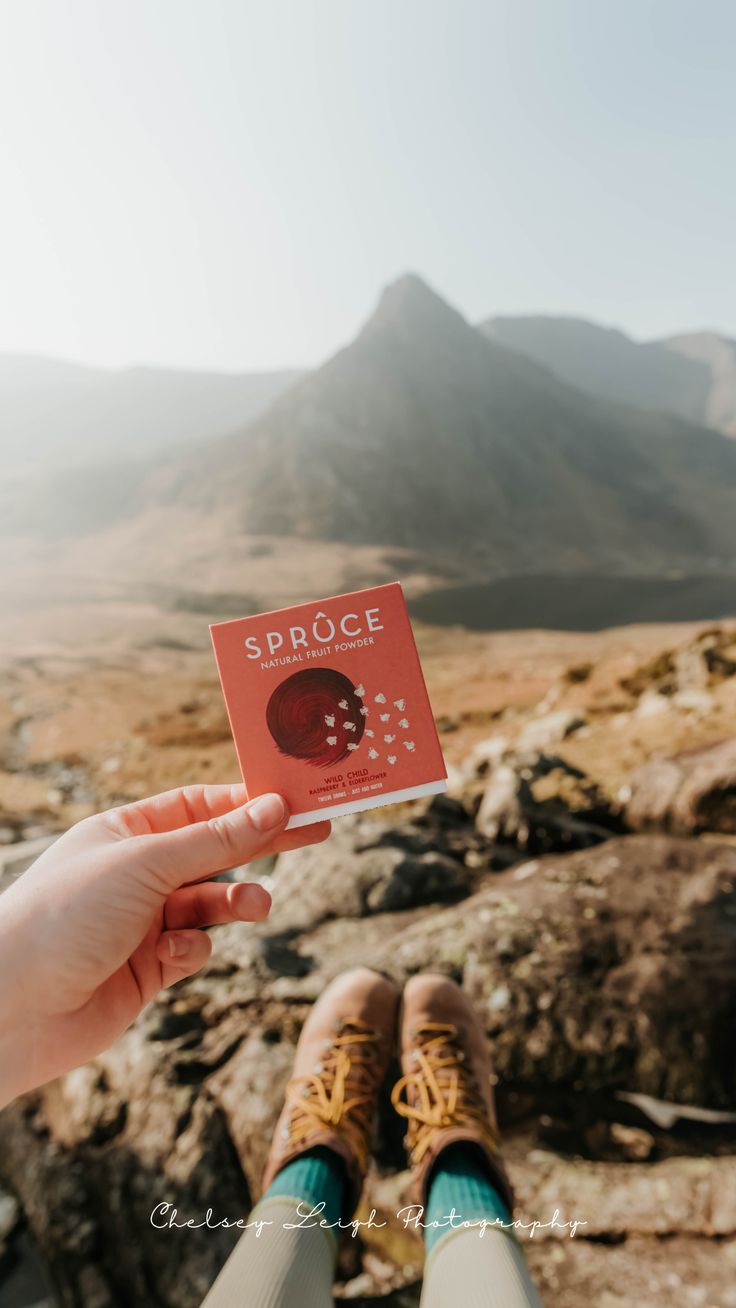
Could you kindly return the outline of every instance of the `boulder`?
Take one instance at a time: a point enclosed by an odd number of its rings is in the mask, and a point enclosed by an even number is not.
[[[681,1103],[729,1110],[736,1081],[736,1050],[725,1039],[736,999],[736,847],[660,837],[638,836],[618,839],[566,856],[542,858],[527,865],[522,878],[511,868],[461,904],[422,918],[369,960],[401,978],[431,967],[459,977],[484,1018],[494,1045],[495,1065],[505,1087],[525,1087],[543,1098],[552,1087],[591,1091],[622,1088]]]
[[[7,1255],[9,1239],[13,1234],[20,1222],[21,1215],[19,1206],[15,1198],[0,1186],[0,1265]]]
[[[548,751],[554,746],[585,725],[586,720],[575,710],[568,708],[562,708],[531,720],[523,729],[517,745],[521,751]]]
[[[624,830],[620,817],[594,783],[581,771],[558,756],[533,753],[510,753],[490,771],[476,814],[477,829],[487,839],[504,845],[510,844],[524,852],[539,853],[588,847],[608,838],[612,833]]]
[[[465,865],[461,854],[455,857],[443,851],[436,830],[423,831],[418,825],[399,828],[371,819],[337,824],[327,844],[308,847],[280,855],[274,868],[272,890],[274,904],[268,928],[284,932],[305,931],[328,919],[362,917],[377,912],[397,910],[432,903],[453,902],[471,893],[475,872]],[[443,806],[438,805],[436,810],[442,815]],[[445,799],[445,807],[453,802]]]
[[[678,834],[695,834],[706,831],[736,834],[736,740],[728,740],[717,745],[680,754],[671,758],[652,759],[632,775],[625,808],[625,817],[631,827],[637,831],[662,830]]]

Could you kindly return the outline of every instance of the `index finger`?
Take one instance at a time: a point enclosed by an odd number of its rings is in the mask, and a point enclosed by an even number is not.
[[[220,817],[245,803],[247,796],[245,786],[241,783],[218,785],[195,784],[177,788],[124,805],[112,812],[128,835],[139,835],[162,834],[215,818]]]

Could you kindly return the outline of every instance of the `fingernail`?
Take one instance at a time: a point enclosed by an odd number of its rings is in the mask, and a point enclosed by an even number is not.
[[[261,795],[245,806],[251,821],[258,832],[264,833],[280,825],[285,815],[285,805],[281,796],[274,793]]]
[[[186,935],[174,934],[170,934],[168,937],[169,950],[172,957],[182,957],[188,954],[190,950],[190,940]]]
[[[239,917],[244,921],[263,920],[269,913],[271,906],[271,896],[265,888],[257,883],[246,883],[237,888],[235,895],[235,907]]]

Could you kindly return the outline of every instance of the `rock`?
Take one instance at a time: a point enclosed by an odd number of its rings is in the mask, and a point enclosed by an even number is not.
[[[547,751],[577,730],[585,725],[586,719],[573,709],[562,708],[530,722],[524,728],[518,740],[518,750],[523,751]]]
[[[703,1302],[719,1306],[729,1302],[720,1292],[730,1285],[736,1263],[736,1208],[733,1203],[736,1169],[733,1157],[706,1159],[672,1158],[653,1163],[640,1162],[634,1167],[621,1163],[563,1159],[540,1150],[510,1159],[517,1199],[518,1237],[548,1308],[585,1308],[615,1302],[623,1308],[646,1303],[654,1308],[662,1299],[642,1300],[641,1283],[673,1291],[673,1268],[679,1268],[685,1284],[693,1284],[686,1274],[694,1268],[712,1293]],[[407,1172],[393,1178],[369,1178],[368,1204],[375,1207],[380,1220],[387,1219],[409,1200]],[[399,1250],[412,1281],[422,1248],[409,1245],[403,1232],[396,1232],[394,1239],[403,1241]],[[611,1268],[598,1256],[601,1249],[626,1249],[632,1242],[638,1255]],[[366,1282],[352,1281],[337,1302],[349,1303]],[[407,1302],[415,1306],[417,1298],[380,1298],[381,1307]],[[555,1271],[565,1266],[565,1280],[555,1284]],[[720,1260],[711,1238],[715,1236],[725,1256]],[[376,1305],[376,1298],[358,1297],[358,1302]],[[417,1295],[417,1287],[409,1285],[402,1293]],[[701,1250],[701,1256],[693,1257],[693,1248]],[[374,1296],[380,1287],[371,1286]]]
[[[460,978],[484,1017],[493,1042],[496,1069],[505,1085],[521,1085],[543,1097],[554,1087],[584,1087],[588,1092],[625,1085],[634,1092],[711,1109],[731,1109],[736,1066],[736,1051],[723,1038],[736,998],[736,905],[729,900],[736,888],[736,847],[714,843],[641,836],[616,839],[570,855],[543,858],[533,875],[517,881],[511,869],[458,906],[419,919],[370,959],[400,978],[431,967]]]
[[[672,703],[677,707],[687,712],[695,713],[704,717],[714,709],[714,699],[711,693],[701,689],[689,689],[677,692],[672,698]]]
[[[450,714],[444,714],[437,717],[436,722],[436,726],[439,733],[444,734],[448,734],[457,731],[461,724],[458,717]]]
[[[47,838],[55,838],[61,833],[58,831],[50,831],[48,825],[37,822],[24,825],[22,832],[22,839],[26,842],[33,842],[40,841]]]
[[[524,1245],[525,1256],[546,1308],[633,1308],[659,1308],[663,1305],[682,1308],[736,1308],[733,1286],[736,1267],[736,1240],[714,1241],[695,1236],[680,1236],[658,1240],[648,1236],[632,1236],[619,1243],[615,1236],[605,1237],[599,1242],[589,1241],[579,1233],[576,1239],[558,1243],[552,1248],[535,1240]]]
[[[486,775],[490,769],[497,766],[509,749],[509,741],[505,736],[496,734],[480,742],[475,746],[462,769],[467,778]]]
[[[555,755],[510,755],[491,771],[476,814],[476,827],[486,839],[533,853],[588,847],[624,829],[619,817],[596,786],[578,769]]]
[[[691,693],[704,692],[708,684],[709,676],[709,669],[702,650],[698,645],[685,647],[676,652],[673,659],[675,678],[679,695]]]
[[[106,1308],[119,1303],[154,1303],[177,1308],[197,1308],[235,1240],[236,1231],[193,1229],[184,1231],[157,1229],[151,1219],[159,1204],[170,1204],[178,1210],[178,1219],[202,1221],[208,1207],[223,1217],[247,1215],[251,1198],[221,1109],[196,1089],[178,1084],[172,1074],[162,1075],[161,1059],[143,1042],[140,1024],[96,1064],[97,1075],[81,1084],[63,1080],[5,1110],[0,1116],[1,1171],[14,1177],[13,1187],[46,1261],[52,1268],[60,1305]],[[127,1114],[118,1118],[117,1129],[98,1132],[100,1117],[109,1124],[109,1116],[101,1101],[107,1099],[128,1104]]]
[[[454,902],[471,892],[475,873],[462,862],[434,849],[434,838],[414,826],[402,830],[371,820],[349,824],[344,820],[336,827],[330,842],[280,855],[272,877],[274,906],[268,927],[280,932],[306,931],[329,918],[356,917],[436,902]],[[451,805],[462,813],[457,803],[442,796],[433,813],[446,815]]]
[[[14,1197],[4,1189],[0,1188],[0,1262],[5,1257],[8,1241],[18,1224],[21,1216],[19,1205]]]
[[[443,854],[426,853],[415,857],[404,857],[392,867],[388,876],[384,876],[369,889],[366,899],[367,908],[373,912],[389,912],[426,904],[452,902],[467,896],[472,888],[473,877],[469,869]]]
[[[639,831],[660,829],[679,834],[709,831],[732,834],[736,833],[736,739],[709,748],[691,751],[669,758],[652,760],[633,774],[630,784],[630,795],[625,810],[626,820],[632,828]]]
[[[476,818],[476,824],[481,834],[490,840],[509,838],[523,845],[528,842],[529,828],[524,819],[521,794],[522,788],[518,774],[510,764],[501,764],[494,769],[489,783],[484,792]]]
[[[569,666],[565,671],[563,675],[566,682],[570,685],[575,685],[583,683],[589,680],[594,670],[594,663],[587,661],[581,663]]]
[[[423,828],[430,828],[440,829],[443,833],[459,828],[468,828],[468,812],[463,803],[456,797],[446,793],[442,793],[432,797],[427,804],[425,811],[413,820]]]
[[[686,645],[680,648],[661,651],[652,659],[641,665],[631,674],[621,679],[621,687],[636,698],[647,692],[656,692],[661,696],[670,696],[680,692],[703,691],[736,674],[736,633],[733,628],[715,627],[699,633]]]
[[[594,1239],[642,1235],[668,1237],[678,1234],[736,1237],[736,1160],[732,1157],[708,1158],[673,1157],[650,1163],[641,1162],[634,1168],[623,1162],[591,1162],[583,1159],[567,1160],[536,1150],[532,1156],[514,1160],[513,1176],[521,1213],[551,1215],[558,1208],[562,1220],[580,1219],[585,1222],[577,1238]],[[565,1231],[539,1231],[534,1238],[544,1243],[569,1241]]]
[[[447,775],[448,793],[453,796],[461,795],[465,782],[465,774],[463,769],[450,762],[445,761]]]
[[[619,1123],[611,1123],[610,1132],[613,1143],[619,1147],[624,1158],[631,1161],[642,1161],[650,1158],[655,1146],[654,1137],[646,1130]]]
[[[636,717],[643,719],[648,719],[659,716],[669,711],[669,703],[662,693],[649,690],[644,692],[640,698],[635,711]]]
[[[703,633],[701,637],[701,647],[711,681],[723,680],[732,676],[736,675],[736,633],[733,629],[727,630],[717,628],[710,632]]]

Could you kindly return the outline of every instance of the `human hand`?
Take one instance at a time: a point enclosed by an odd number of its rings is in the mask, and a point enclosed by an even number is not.
[[[174,790],[87,818],[64,834],[0,898],[0,1104],[86,1061],[113,1042],[161,989],[198,971],[210,956],[213,941],[199,928],[220,923],[263,920],[271,909],[269,893],[258,884],[212,882],[207,878],[258,857],[321,841],[330,833],[330,823],[324,822],[286,832],[287,807],[279,795],[263,795],[246,803],[243,786],[211,785]]]

